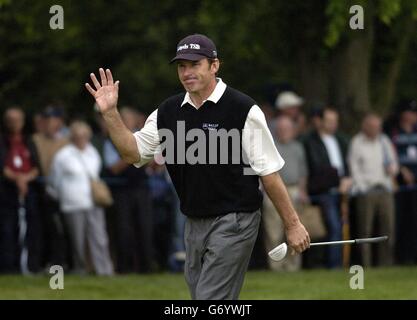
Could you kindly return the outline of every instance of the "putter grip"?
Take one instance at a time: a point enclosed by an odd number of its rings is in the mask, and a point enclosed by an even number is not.
[[[382,237],[368,238],[360,239],[356,239],[355,242],[356,244],[369,243],[373,243],[385,241],[388,239],[388,236],[380,236]]]

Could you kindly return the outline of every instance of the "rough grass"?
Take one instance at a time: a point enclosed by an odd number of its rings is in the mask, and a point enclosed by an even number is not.
[[[350,279],[353,275],[347,270],[332,271],[328,270],[320,270],[302,271],[295,273],[276,273],[268,271],[252,271],[247,273],[244,286],[241,293],[240,299],[280,300],[285,299],[417,299],[417,267],[404,267],[365,269],[364,290],[352,290],[349,285]],[[49,277],[44,275],[24,277],[17,275],[0,276],[0,299],[156,299],[160,300],[171,299],[189,299],[189,293],[182,274],[165,274],[115,276],[111,277],[65,275],[64,290],[51,290],[49,286]]]

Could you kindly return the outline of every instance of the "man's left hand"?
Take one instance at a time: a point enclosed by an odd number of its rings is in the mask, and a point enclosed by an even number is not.
[[[309,248],[310,246],[310,238],[308,233],[304,226],[301,222],[299,222],[295,225],[290,227],[286,227],[285,230],[287,241],[288,246],[292,248],[296,253],[300,253]]]

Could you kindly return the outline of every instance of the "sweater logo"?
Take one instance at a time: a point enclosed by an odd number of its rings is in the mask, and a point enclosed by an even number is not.
[[[217,130],[217,129],[219,126],[219,124],[203,123],[202,128],[205,130]]]

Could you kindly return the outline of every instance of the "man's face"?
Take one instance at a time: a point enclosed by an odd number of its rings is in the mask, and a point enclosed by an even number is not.
[[[338,113],[332,110],[326,110],[323,115],[322,124],[322,128],[325,133],[329,134],[333,134],[337,131],[338,127]]]
[[[86,131],[82,129],[79,129],[74,132],[73,132],[71,137],[74,144],[80,149],[85,149],[85,148],[89,142],[90,139],[88,131]]]
[[[36,114],[35,116],[34,114],[33,121],[34,131],[37,133],[44,133],[45,131],[45,127],[46,125],[44,117],[40,114]]]
[[[138,115],[134,112],[126,109],[121,111],[121,116],[124,123],[129,130],[132,131],[137,129]]]
[[[292,107],[288,107],[282,110],[281,111],[282,114],[289,117],[294,120],[297,118],[300,113],[300,106],[290,106]]]
[[[411,125],[415,125],[417,122],[417,112],[411,111],[405,111],[401,113],[400,119],[402,123]]]
[[[187,92],[192,93],[196,93],[201,91],[205,89],[212,82],[215,77],[215,75],[218,70],[219,64],[218,59],[211,63],[210,64],[207,58],[197,61],[179,60],[177,67],[178,75],[181,82]]]
[[[19,133],[22,131],[24,124],[25,120],[23,112],[17,109],[11,109],[6,112],[4,120],[5,120],[5,124],[9,132],[14,134]]]
[[[381,133],[382,127],[381,119],[379,117],[375,116],[369,116],[364,120],[363,125],[363,131],[369,138],[374,139]]]
[[[53,116],[50,116],[46,118],[46,126],[45,130],[48,136],[54,136],[61,128],[63,123],[61,118]]]
[[[276,126],[276,131],[278,139],[281,143],[287,143],[294,139],[295,135],[295,129],[294,124],[290,118],[286,116],[282,116],[277,119]]]

